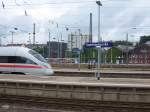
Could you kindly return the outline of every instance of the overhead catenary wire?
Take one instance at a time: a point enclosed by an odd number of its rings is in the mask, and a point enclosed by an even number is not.
[[[40,3],[42,4],[38,3],[31,3],[31,0],[30,3],[23,0],[21,1],[23,1],[22,3],[18,3],[17,0],[14,1],[16,1],[16,5],[12,5],[12,6],[25,7],[28,5],[30,5],[27,7],[35,6],[50,5],[55,6],[59,5],[63,5],[65,7],[71,7],[75,4],[87,3],[91,3],[95,4],[95,1],[94,0],[82,1],[77,1],[69,2],[71,1],[67,2],[68,1],[64,2],[50,2]],[[137,6],[103,6],[103,8],[112,8],[127,7],[132,7],[130,8],[139,7]],[[125,0],[100,0],[106,3],[113,2],[115,1],[115,3],[119,1],[119,2],[123,2]],[[78,27],[71,27],[73,25],[70,25],[70,29],[71,28],[74,29],[72,28],[76,29],[74,28],[82,28],[80,27],[88,28],[83,26],[79,27],[81,26]],[[69,27],[69,25],[61,24],[64,26],[58,28],[66,28],[66,26],[67,26]],[[24,11],[25,15],[29,15],[28,14],[27,10]],[[60,27],[61,23],[54,22],[57,26],[58,23]],[[38,11],[36,11],[38,10],[34,11],[37,15],[39,15]],[[11,4],[8,4],[6,8],[5,9],[9,6],[11,6]],[[145,17],[143,16],[135,16],[138,17]],[[127,0],[128,2],[132,0]],[[68,6],[71,4],[74,4],[70,6]],[[110,16],[105,16],[107,17],[112,17]],[[58,7],[54,7],[52,8],[56,8]],[[125,17],[127,16],[123,16],[121,17]],[[40,17],[41,19],[44,17]],[[66,4],[70,4],[68,5]],[[144,6],[143,8],[145,8]],[[108,19],[110,18],[106,18]],[[52,19],[51,21],[53,21]]]
[[[5,5],[3,2],[4,7],[8,9],[12,9],[9,7],[15,7],[15,6],[19,7],[28,6],[37,7],[35,6],[41,7],[45,5],[47,5],[52,6],[48,8],[59,8],[55,6],[59,6],[61,5],[66,8],[76,7],[79,8],[87,8],[86,5],[82,6],[78,6],[81,4],[91,4],[95,5],[95,0],[79,1],[72,1],[72,2],[70,1],[56,2],[57,1],[53,2],[48,2],[42,3],[44,2],[40,3],[32,3],[30,0],[30,4],[28,0],[28,2],[23,0],[21,3],[18,3],[17,0],[13,0],[15,1],[13,4],[13,1],[10,5],[10,2],[8,5],[6,1]],[[134,5],[130,6],[129,5],[125,6],[121,5],[120,7],[120,5],[118,6],[111,5],[111,6],[104,5],[103,8],[124,8],[122,7],[127,8],[150,8],[150,6],[146,5],[147,6],[139,4],[139,6],[132,6]],[[108,4],[113,3],[115,4],[121,2],[121,3],[133,1],[131,0],[100,0],[104,3],[102,4]],[[4,6],[7,5],[7,7]]]
[[[6,6],[17,6],[15,5],[20,6],[26,6],[29,5],[34,6],[38,5],[36,6],[47,5],[58,5],[71,4],[80,4],[84,3],[85,4],[90,3],[94,3],[94,1],[81,1],[67,2],[49,2],[45,3],[47,2],[43,3],[26,3],[28,2],[20,3],[21,4],[17,3],[17,0],[15,0],[15,4],[9,4]]]
[[[61,29],[59,28],[63,29],[62,28],[66,30],[67,31],[71,29],[78,29],[82,27],[78,26],[80,27],[72,27],[72,25],[62,24],[57,22],[53,20],[49,20],[49,23],[53,25],[55,25],[56,30],[57,29]],[[38,11],[36,10],[33,11],[39,15]],[[88,29],[88,26],[87,27]],[[85,27],[84,26],[84,28],[85,28]]]

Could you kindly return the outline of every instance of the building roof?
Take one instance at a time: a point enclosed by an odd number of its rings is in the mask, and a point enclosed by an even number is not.
[[[134,49],[136,47],[132,46],[120,45],[119,45],[115,48],[117,48],[124,52],[128,52]]]

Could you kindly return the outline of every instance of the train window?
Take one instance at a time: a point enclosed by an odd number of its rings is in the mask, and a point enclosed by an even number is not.
[[[8,57],[6,56],[0,56],[0,63],[8,63]]]
[[[0,63],[16,63],[29,64],[37,64],[31,60],[24,57],[14,56],[0,56]]]
[[[15,60],[15,56],[0,56],[0,63],[14,63],[16,59]]]
[[[19,63],[30,64],[37,64],[35,63],[31,60],[24,57],[15,56],[15,63]]]
[[[26,64],[35,64],[36,66],[36,63],[29,59],[26,59]]]
[[[8,56],[8,63],[16,63],[17,59],[17,57],[15,56]]]
[[[29,50],[29,53],[39,60],[43,62],[46,62],[47,64],[47,62],[40,54],[33,50]]]

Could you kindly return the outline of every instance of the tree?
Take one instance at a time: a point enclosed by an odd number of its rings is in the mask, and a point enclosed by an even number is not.
[[[44,53],[44,47],[38,46],[34,46],[33,49],[34,50],[42,55],[44,55],[43,51]]]
[[[143,44],[147,42],[148,41],[150,41],[150,36],[141,36],[140,39],[140,44]]]
[[[123,41],[119,40],[121,41],[115,41],[113,42],[113,46],[124,45],[133,45],[133,43],[131,42]]]
[[[120,57],[119,56],[121,57],[122,53],[122,51],[115,47],[110,48],[107,52],[107,57],[106,55],[107,59],[107,62],[110,63],[111,61],[111,54],[112,56],[112,63],[116,63],[116,57]]]
[[[97,49],[95,48],[86,48],[84,45],[83,47],[83,52],[81,53],[82,57],[81,55],[82,59],[81,60],[85,61],[83,62],[88,62],[90,60],[97,60]]]

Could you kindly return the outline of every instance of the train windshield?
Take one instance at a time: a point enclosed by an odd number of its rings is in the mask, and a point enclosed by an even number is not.
[[[39,60],[46,63],[48,62],[44,59],[45,58],[40,55],[40,54],[33,50],[29,50],[29,53]]]

